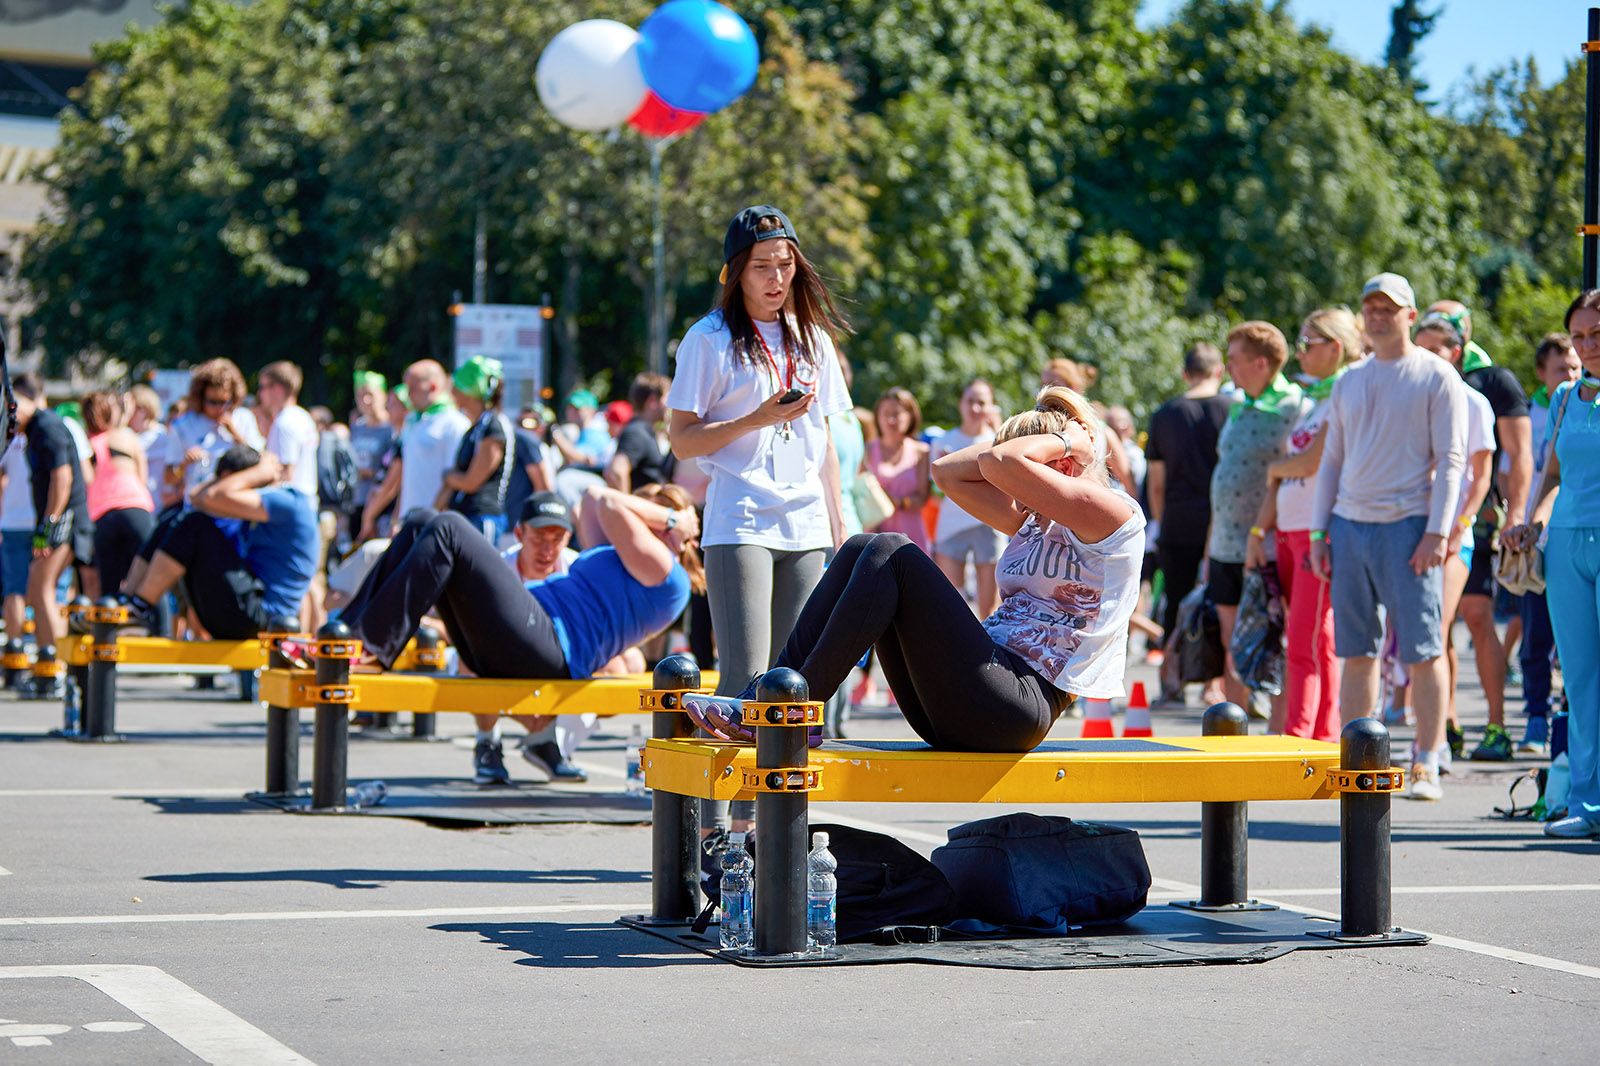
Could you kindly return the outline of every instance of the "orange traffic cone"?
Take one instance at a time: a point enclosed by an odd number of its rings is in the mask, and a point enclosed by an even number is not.
[[[1122,737],[1154,737],[1149,706],[1143,681],[1133,683],[1125,718]]]
[[[1112,719],[1111,701],[1104,699],[1084,699],[1085,714],[1082,723],[1081,738],[1111,738],[1115,736]]]

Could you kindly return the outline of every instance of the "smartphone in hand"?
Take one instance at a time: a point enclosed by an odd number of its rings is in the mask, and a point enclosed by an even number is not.
[[[804,391],[798,388],[791,388],[779,398],[779,403],[785,405],[793,403],[807,395]]]

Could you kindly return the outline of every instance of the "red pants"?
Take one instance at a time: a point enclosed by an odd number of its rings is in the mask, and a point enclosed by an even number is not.
[[[1286,630],[1286,651],[1285,734],[1325,741],[1338,741],[1341,728],[1339,701],[1340,673],[1334,650],[1334,629],[1330,586],[1312,574],[1309,568],[1309,530],[1279,531],[1276,538],[1277,567],[1287,605]]]

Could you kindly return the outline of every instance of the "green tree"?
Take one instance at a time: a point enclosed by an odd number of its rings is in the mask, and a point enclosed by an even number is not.
[[[1426,91],[1427,85],[1415,78],[1415,53],[1422,40],[1431,33],[1437,20],[1444,10],[1443,5],[1430,14],[1424,14],[1419,0],[1398,0],[1391,12],[1391,33],[1385,50],[1385,64],[1394,71],[1403,83],[1414,86],[1418,93]]]

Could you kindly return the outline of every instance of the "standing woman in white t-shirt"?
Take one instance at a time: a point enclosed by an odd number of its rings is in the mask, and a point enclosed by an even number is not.
[[[832,339],[848,327],[815,269],[805,257],[789,218],[773,206],[746,208],[734,218],[724,239],[723,289],[715,310],[691,327],[677,349],[675,374],[667,400],[672,451],[681,459],[698,459],[709,477],[702,539],[723,694],[738,693],[752,676],[768,669],[822,572],[828,553],[844,541],[839,467],[827,419],[852,408]]]
[[[975,572],[977,597],[975,605],[979,619],[987,618],[999,605],[996,565],[1007,541],[1005,536],[962,509],[955,501],[945,498],[940,503],[935,531],[933,556],[940,569],[958,590],[965,589],[967,562],[971,560]],[[930,446],[932,461],[972,445],[992,443],[1001,421],[992,386],[979,377],[968,384],[960,401],[960,428],[948,430]]]

